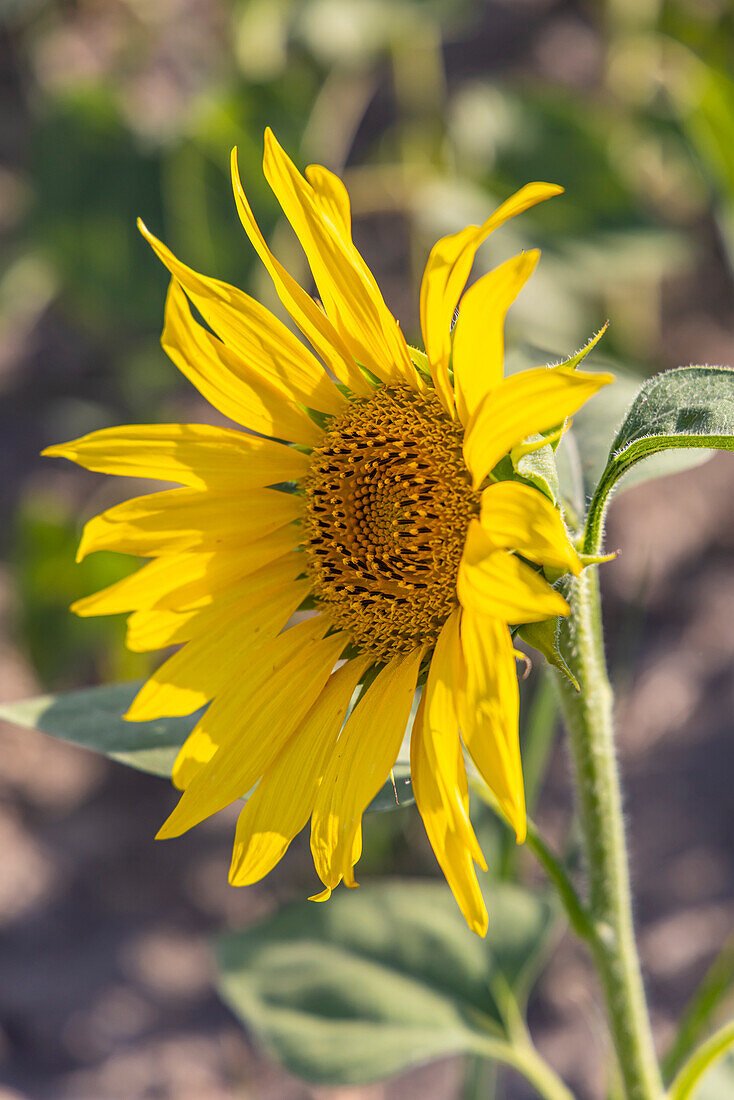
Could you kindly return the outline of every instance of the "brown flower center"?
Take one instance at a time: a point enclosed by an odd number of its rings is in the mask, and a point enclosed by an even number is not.
[[[336,626],[349,631],[356,646],[383,661],[423,644],[434,644],[443,625],[456,605],[456,578],[469,522],[479,512],[479,501],[462,458],[462,429],[445,414],[435,393],[419,394],[406,387],[389,385],[378,389],[370,399],[352,403],[343,415],[333,420],[320,447],[313,450],[311,470],[304,483],[307,497],[305,553],[317,600],[328,606]]]

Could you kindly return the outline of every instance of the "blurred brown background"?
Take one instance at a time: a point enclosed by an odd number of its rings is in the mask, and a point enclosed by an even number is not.
[[[127,490],[37,456],[42,446],[112,423],[211,418],[157,346],[166,277],[133,226],[138,213],[191,265],[241,284],[272,305],[272,294],[237,223],[227,176],[229,148],[238,143],[242,176],[260,221],[296,274],[306,273],[260,174],[262,131],[269,123],[296,160],[322,162],[343,173],[353,197],[357,239],[407,332],[415,336],[418,279],[434,238],[483,217],[497,201],[531,178],[560,182],[567,194],[499,233],[480,260],[486,268],[528,243],[543,247],[541,269],[512,314],[509,345],[516,361],[546,362],[573,351],[609,316],[613,324],[593,365],[609,362],[631,378],[689,362],[734,363],[734,13],[728,0],[489,1],[445,0],[0,0],[0,462],[2,469],[0,605],[0,701],[145,674],[145,660],[122,649],[123,623],[69,616],[68,602],[123,575],[129,564],[103,553],[74,566],[75,545],[83,521]],[[151,839],[175,798],[167,784],[44,737],[4,726],[0,734],[0,1092],[1,1100],[195,1100],[460,1097],[465,1073],[459,1059],[435,1065],[395,1082],[356,1090],[310,1089],[266,1062],[213,992],[208,932],[244,925],[314,885],[304,838],[265,883],[239,892],[226,885],[233,816],[225,814],[178,841],[158,845]],[[629,491],[613,504],[608,546],[623,552],[603,573],[643,959],[660,1043],[734,924],[731,776],[734,772],[734,457],[721,454],[704,466]],[[600,1011],[584,954],[564,940],[531,1002],[531,1025],[540,1048],[582,1099],[602,1096]],[[370,820],[362,879],[384,873],[434,875],[435,866],[413,808]],[[558,740],[536,816],[550,838],[561,839],[571,816],[566,754]],[[526,1086],[508,1076],[502,1096],[528,1098]],[[528,855],[522,873],[537,875]]]

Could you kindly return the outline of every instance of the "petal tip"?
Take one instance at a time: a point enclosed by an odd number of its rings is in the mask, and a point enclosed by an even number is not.
[[[170,817],[159,829],[154,838],[156,840],[161,840],[170,839],[177,835],[174,830],[172,831],[169,824],[170,820]]]
[[[488,916],[485,912],[484,918],[475,918],[467,921],[470,930],[481,938],[486,936],[488,929]]]

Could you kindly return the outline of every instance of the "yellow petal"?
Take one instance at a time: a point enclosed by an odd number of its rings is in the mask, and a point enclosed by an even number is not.
[[[332,172],[320,165],[311,165],[306,168],[305,173],[306,178],[312,187],[316,201],[322,212],[332,223],[339,233],[351,244],[352,240],[351,207],[347,190],[342,180]]]
[[[286,744],[266,772],[239,816],[229,880],[232,885],[243,886],[257,881],[266,875],[282,857],[293,838],[304,828],[312,810],[319,784],[336,741],[355,688],[369,665],[369,658],[361,657],[348,662],[332,676],[300,727]]]
[[[270,440],[225,428],[196,424],[171,424],[167,425],[131,425],[96,431],[68,443],[48,447],[41,453],[46,456],[65,458],[95,472],[175,482],[194,488],[242,489],[255,488],[298,479],[309,469],[309,458],[304,453]]]
[[[320,615],[305,620],[275,636],[259,641],[244,652],[245,664],[241,659],[235,671],[235,660],[227,659],[230,675],[225,679],[220,675],[216,694],[219,698],[218,707],[214,707],[199,721],[179,752],[173,768],[172,780],[179,789],[185,789],[201,768],[211,760],[230,732],[224,721],[219,721],[216,714],[226,708],[226,698],[241,689],[254,695],[269,682],[275,672],[283,668],[304,649],[324,637],[329,627],[327,617]],[[220,659],[225,650],[220,649]]]
[[[432,661],[428,680],[411,733],[411,776],[417,804],[435,854],[469,927],[478,934],[485,935],[487,927],[487,912],[477,880],[474,860],[486,871],[486,865],[469,819],[468,787],[459,732],[457,693],[460,688],[462,659],[459,636],[459,613],[455,612],[443,628]]]
[[[613,382],[614,376],[605,373],[593,374],[560,366],[549,368],[536,368],[518,373],[507,378],[481,401],[471,418],[465,435],[464,456],[477,488],[501,458],[514,446],[529,436],[554,428],[574,413],[603,386]]]
[[[457,903],[470,929],[480,936],[485,936],[488,925],[488,915],[478,882],[472,855],[460,836],[453,830],[454,809],[438,781],[437,775],[428,757],[421,722],[423,715],[420,707],[411,737],[411,775],[416,800],[431,846]],[[464,767],[461,745],[457,738],[455,745],[457,768]]]
[[[461,621],[461,638],[465,671],[464,691],[458,696],[461,726],[464,741],[478,771],[495,796],[517,835],[518,844],[526,838],[526,818],[523,781],[519,743],[519,695],[511,637],[507,626],[498,620],[464,610]]]
[[[460,625],[461,611],[457,608],[444,625],[435,648],[421,702],[423,709],[422,733],[424,748],[442,793],[446,810],[451,816],[451,829],[457,833],[476,861],[486,870],[483,857],[469,819],[468,791],[462,757],[457,763],[457,748],[459,733],[458,695],[463,685],[463,660],[460,639]]]
[[[79,616],[108,615],[148,608],[172,609],[207,605],[220,592],[241,578],[296,548],[302,532],[296,525],[288,525],[257,541],[235,550],[165,555],[150,561],[135,573],[94,594],[76,601],[70,609]]]
[[[299,581],[283,588],[276,596],[269,592],[243,600],[233,606],[231,613],[218,629],[192,640],[161,665],[142,687],[125,716],[130,721],[147,721],[165,717],[189,714],[203,706],[230,686],[238,684],[246,673],[254,678],[260,669],[266,675],[271,659],[269,645],[308,594],[311,585],[306,581]],[[288,640],[272,645],[279,651],[293,640],[287,631]]]
[[[302,647],[290,661],[271,672],[266,681],[253,690],[248,670],[231,690],[217,698],[200,721],[197,730],[218,746],[210,761],[202,764],[192,777],[173,812],[158,833],[160,838],[177,836],[245,795],[260,778],[299,726],[327,683],[335,664],[348,641],[347,634],[339,633]]]
[[[413,367],[402,332],[387,307],[371,272],[352,243],[323,211],[322,201],[298,171],[268,129],[265,136],[264,172],[267,180],[300,241],[308,259],[327,314],[355,359],[383,381],[402,381],[416,388],[422,386]]]
[[[256,604],[291,593],[294,600],[297,591],[303,592],[303,584],[293,588],[293,583],[304,568],[303,555],[290,553],[232,583],[207,604],[188,609],[143,609],[135,611],[129,618],[126,645],[132,651],[145,652],[183,643],[210,632],[217,633],[234,617],[244,615]]]
[[[352,354],[331,322],[315,302],[271,253],[256,221],[243,189],[238,170],[236,147],[231,153],[231,169],[234,194],[239,216],[246,233],[272,279],[280,301],[332,374],[359,396],[370,396],[372,388],[354,361]]]
[[[139,221],[139,228],[160,259],[183,288],[206,322],[228,347],[246,362],[251,371],[271,384],[287,398],[326,413],[338,414],[345,406],[345,399],[331,381],[320,363],[284,324],[262,305],[238,289],[218,280],[202,276],[181,262]]]
[[[494,549],[512,549],[534,562],[579,574],[583,566],[570,541],[559,513],[542,493],[524,484],[507,481],[489,486],[482,494],[480,524]]]
[[[457,411],[463,424],[467,423],[483,397],[502,381],[504,369],[504,329],[506,314],[537,265],[541,253],[537,250],[530,250],[510,259],[479,279],[462,297],[454,330],[452,355]]]
[[[358,833],[363,812],[385,782],[397,757],[409,717],[423,650],[417,649],[408,655],[395,657],[386,665],[360,699],[342,731],[318,792],[312,818],[311,847],[317,872],[325,886],[333,889],[342,878],[353,884],[352,869],[356,860]]]
[[[477,521],[471,521],[463,557],[458,571],[457,590],[461,606],[512,624],[540,621],[547,618],[568,614],[568,606],[564,598],[549,585],[542,576],[509,552],[495,549]]]
[[[303,505],[301,499],[293,494],[268,489],[254,490],[240,495],[215,493],[182,487],[135,498],[107,510],[86,524],[77,554],[77,562],[91,552],[104,549],[143,556],[151,556],[197,549],[232,549],[260,539],[300,517]]]
[[[177,281],[172,279],[166,300],[164,328],[161,339],[162,346],[175,365],[211,405],[233,420],[263,434],[304,444],[318,443],[323,433],[305,411],[285,393],[282,386],[277,386],[194,320],[185,295]]]
[[[453,411],[453,399],[448,372],[451,355],[451,325],[456,307],[471,270],[477,249],[490,234],[508,220],[536,204],[562,192],[563,188],[545,183],[531,183],[524,187],[500,206],[482,226],[470,226],[457,233],[442,238],[432,247],[422,280],[420,295],[420,316],[425,348],[436,388],[448,411]]]

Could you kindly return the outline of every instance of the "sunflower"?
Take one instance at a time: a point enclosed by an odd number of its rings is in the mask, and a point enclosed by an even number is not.
[[[265,134],[264,173],[310,263],[320,303],[307,294],[271,253],[244,194],[233,150],[232,182],[240,219],[284,306],[309,345],[246,293],[185,266],[140,222],[141,231],[171,274],[162,341],[167,354],[212,406],[246,430],[202,425],[147,425],[105,429],[44,451],[100,472],[179,484],[114,506],[86,524],[77,557],[102,549],[150,558],[135,574],[72,606],[79,615],[129,613],[127,643],[138,652],[178,646],[140,690],[125,717],[138,722],[205,710],[177,756],[172,779],[183,794],[157,836],[174,837],[252,792],[239,816],[229,881],[236,886],[255,882],[268,873],[311,818],[311,849],[324,900],[340,882],[355,887],[354,869],[362,850],[362,816],[395,765],[418,689],[423,688],[410,732],[414,796],[434,851],[470,928],[483,935],[488,921],[474,866],[486,866],[469,818],[465,750],[522,842],[526,821],[518,732],[518,687],[511,627],[567,614],[567,602],[544,578],[582,569],[558,510],[533,484],[499,475],[498,464],[524,441],[561,425],[611,377],[559,365],[503,377],[504,316],[538,262],[538,251],[522,252],[465,288],[477,248],[502,223],[563,190],[547,183],[528,183],[484,222],[439,240],[430,253],[420,289],[420,316],[425,352],[410,348],[352,238],[349,197],[341,180],[320,165],[300,173],[269,131]]]

